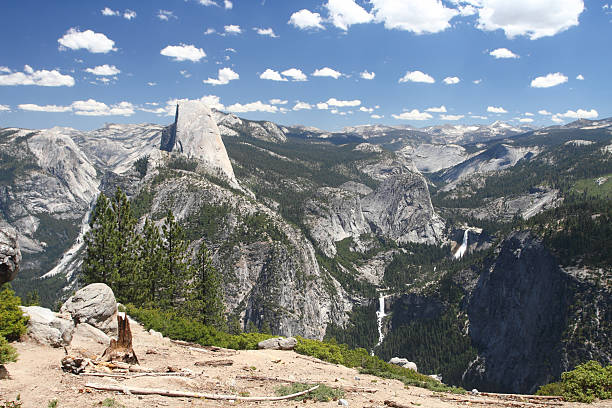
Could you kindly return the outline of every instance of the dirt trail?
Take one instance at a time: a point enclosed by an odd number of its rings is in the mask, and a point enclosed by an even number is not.
[[[476,406],[482,407],[509,406],[542,407],[546,406],[612,408],[612,401],[588,404],[553,403],[558,405],[528,404],[505,401],[488,396],[456,396],[448,394],[436,394],[424,389],[413,387],[405,388],[402,382],[359,374],[356,370],[324,362],[289,351],[239,351],[235,354],[198,351],[149,334],[140,325],[132,324],[135,350],[142,366],[163,372],[170,366],[189,369],[195,374],[189,377],[142,377],[125,379],[117,378],[79,376],[62,372],[59,361],[65,356],[64,350],[39,345],[30,340],[15,344],[19,354],[19,362],[6,365],[13,379],[0,381],[0,400],[12,400],[20,393],[24,408],[34,407],[41,408],[47,407],[50,400],[58,399],[58,407],[100,407],[102,401],[109,398],[126,407],[223,407],[227,406],[264,407],[339,406],[337,401],[316,403],[312,401],[242,402],[216,401],[188,398],[165,397],[154,395],[139,396],[102,391],[91,391],[85,387],[86,382],[206,393],[229,394],[240,394],[252,396],[275,396],[275,391],[283,382],[269,380],[276,378],[309,383],[320,383],[335,387],[345,388],[376,389],[374,393],[359,390],[346,392],[345,398],[352,407],[385,407],[384,400],[392,400],[404,406],[438,408]],[[99,356],[106,346],[76,336],[67,352],[76,355],[81,348]],[[222,360],[233,360],[232,366],[208,367],[196,365],[199,361]],[[266,377],[261,380],[246,379],[245,377]]]

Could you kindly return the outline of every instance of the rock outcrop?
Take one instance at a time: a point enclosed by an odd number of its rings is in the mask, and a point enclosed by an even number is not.
[[[482,273],[469,301],[468,314],[470,323],[469,334],[479,353],[478,357],[470,366],[464,375],[464,386],[490,391],[521,393],[533,393],[539,385],[549,382],[562,373],[562,353],[561,337],[566,325],[566,319],[572,296],[569,290],[570,278],[557,264],[555,259],[542,244],[529,232],[515,232],[500,245],[499,254],[494,263]]]
[[[74,324],[69,315],[55,313],[48,309],[37,306],[32,306],[28,307],[19,307],[29,318],[27,329],[28,335],[33,339],[42,344],[47,344],[56,347],[60,347],[69,345],[72,339]]]
[[[111,288],[104,284],[100,283],[94,283],[83,288],[78,291],[64,303],[61,309],[61,313],[69,313],[72,317],[75,323],[86,323],[98,329],[111,336],[116,336],[117,332],[117,304]]]
[[[397,365],[417,372],[418,372],[418,369],[416,363],[410,361],[405,358],[394,357],[389,360],[390,365],[391,364]]]
[[[258,343],[258,349],[277,350],[293,350],[297,344],[297,340],[293,337],[286,338],[279,337],[275,338],[264,340]]]
[[[21,260],[21,253],[17,238],[17,232],[12,228],[4,228],[0,228],[0,286],[14,279],[17,275]]]

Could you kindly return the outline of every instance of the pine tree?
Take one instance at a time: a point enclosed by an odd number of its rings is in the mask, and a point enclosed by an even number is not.
[[[160,278],[161,287],[160,306],[165,307],[175,307],[185,302],[190,292],[190,286],[192,269],[189,268],[188,257],[188,245],[183,228],[177,223],[172,212],[168,210],[162,229],[162,249],[161,264],[163,269]]]
[[[223,304],[221,285],[221,278],[216,268],[212,265],[212,261],[209,250],[203,241],[191,264],[193,270],[194,282],[189,304],[189,311],[192,316],[207,325],[221,329],[225,328]]]
[[[86,252],[82,267],[83,275],[83,279],[86,284],[98,282],[108,284],[112,283],[112,270],[111,243],[115,221],[115,217],[107,197],[102,192],[98,197],[89,223],[90,229],[84,238],[86,248]]]
[[[141,287],[140,293],[135,294],[134,303],[141,305],[146,304],[155,307],[158,303],[161,297],[161,280],[164,275],[163,270],[163,244],[159,229],[154,223],[147,218],[145,221],[138,251],[141,260],[139,273],[136,280]]]

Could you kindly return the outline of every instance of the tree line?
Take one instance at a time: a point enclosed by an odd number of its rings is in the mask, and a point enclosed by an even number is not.
[[[140,307],[147,307],[165,310],[180,310],[182,314],[214,327],[225,328],[221,283],[221,278],[217,270],[213,267],[210,252],[203,241],[195,251],[190,250],[184,229],[176,220],[172,212],[168,209],[162,224],[158,225],[148,217],[140,227],[125,193],[118,189],[111,198],[101,193],[98,198],[89,224],[91,228],[85,236],[86,251],[82,268],[82,279],[85,284],[101,282],[111,287],[118,301]]]

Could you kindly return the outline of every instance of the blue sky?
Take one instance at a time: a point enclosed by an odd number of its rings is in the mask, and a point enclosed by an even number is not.
[[[92,129],[107,123],[169,123],[176,99],[204,99],[212,106],[250,119],[269,120],[283,124],[302,124],[332,130],[359,124],[405,124],[419,127],[440,124],[488,123],[497,120],[542,126],[568,122],[581,117],[593,119],[612,117],[612,50],[612,2],[597,0],[293,0],[127,0],[89,1],[6,0],[2,6],[0,57],[0,127],[14,126],[32,128],[59,126]]]

